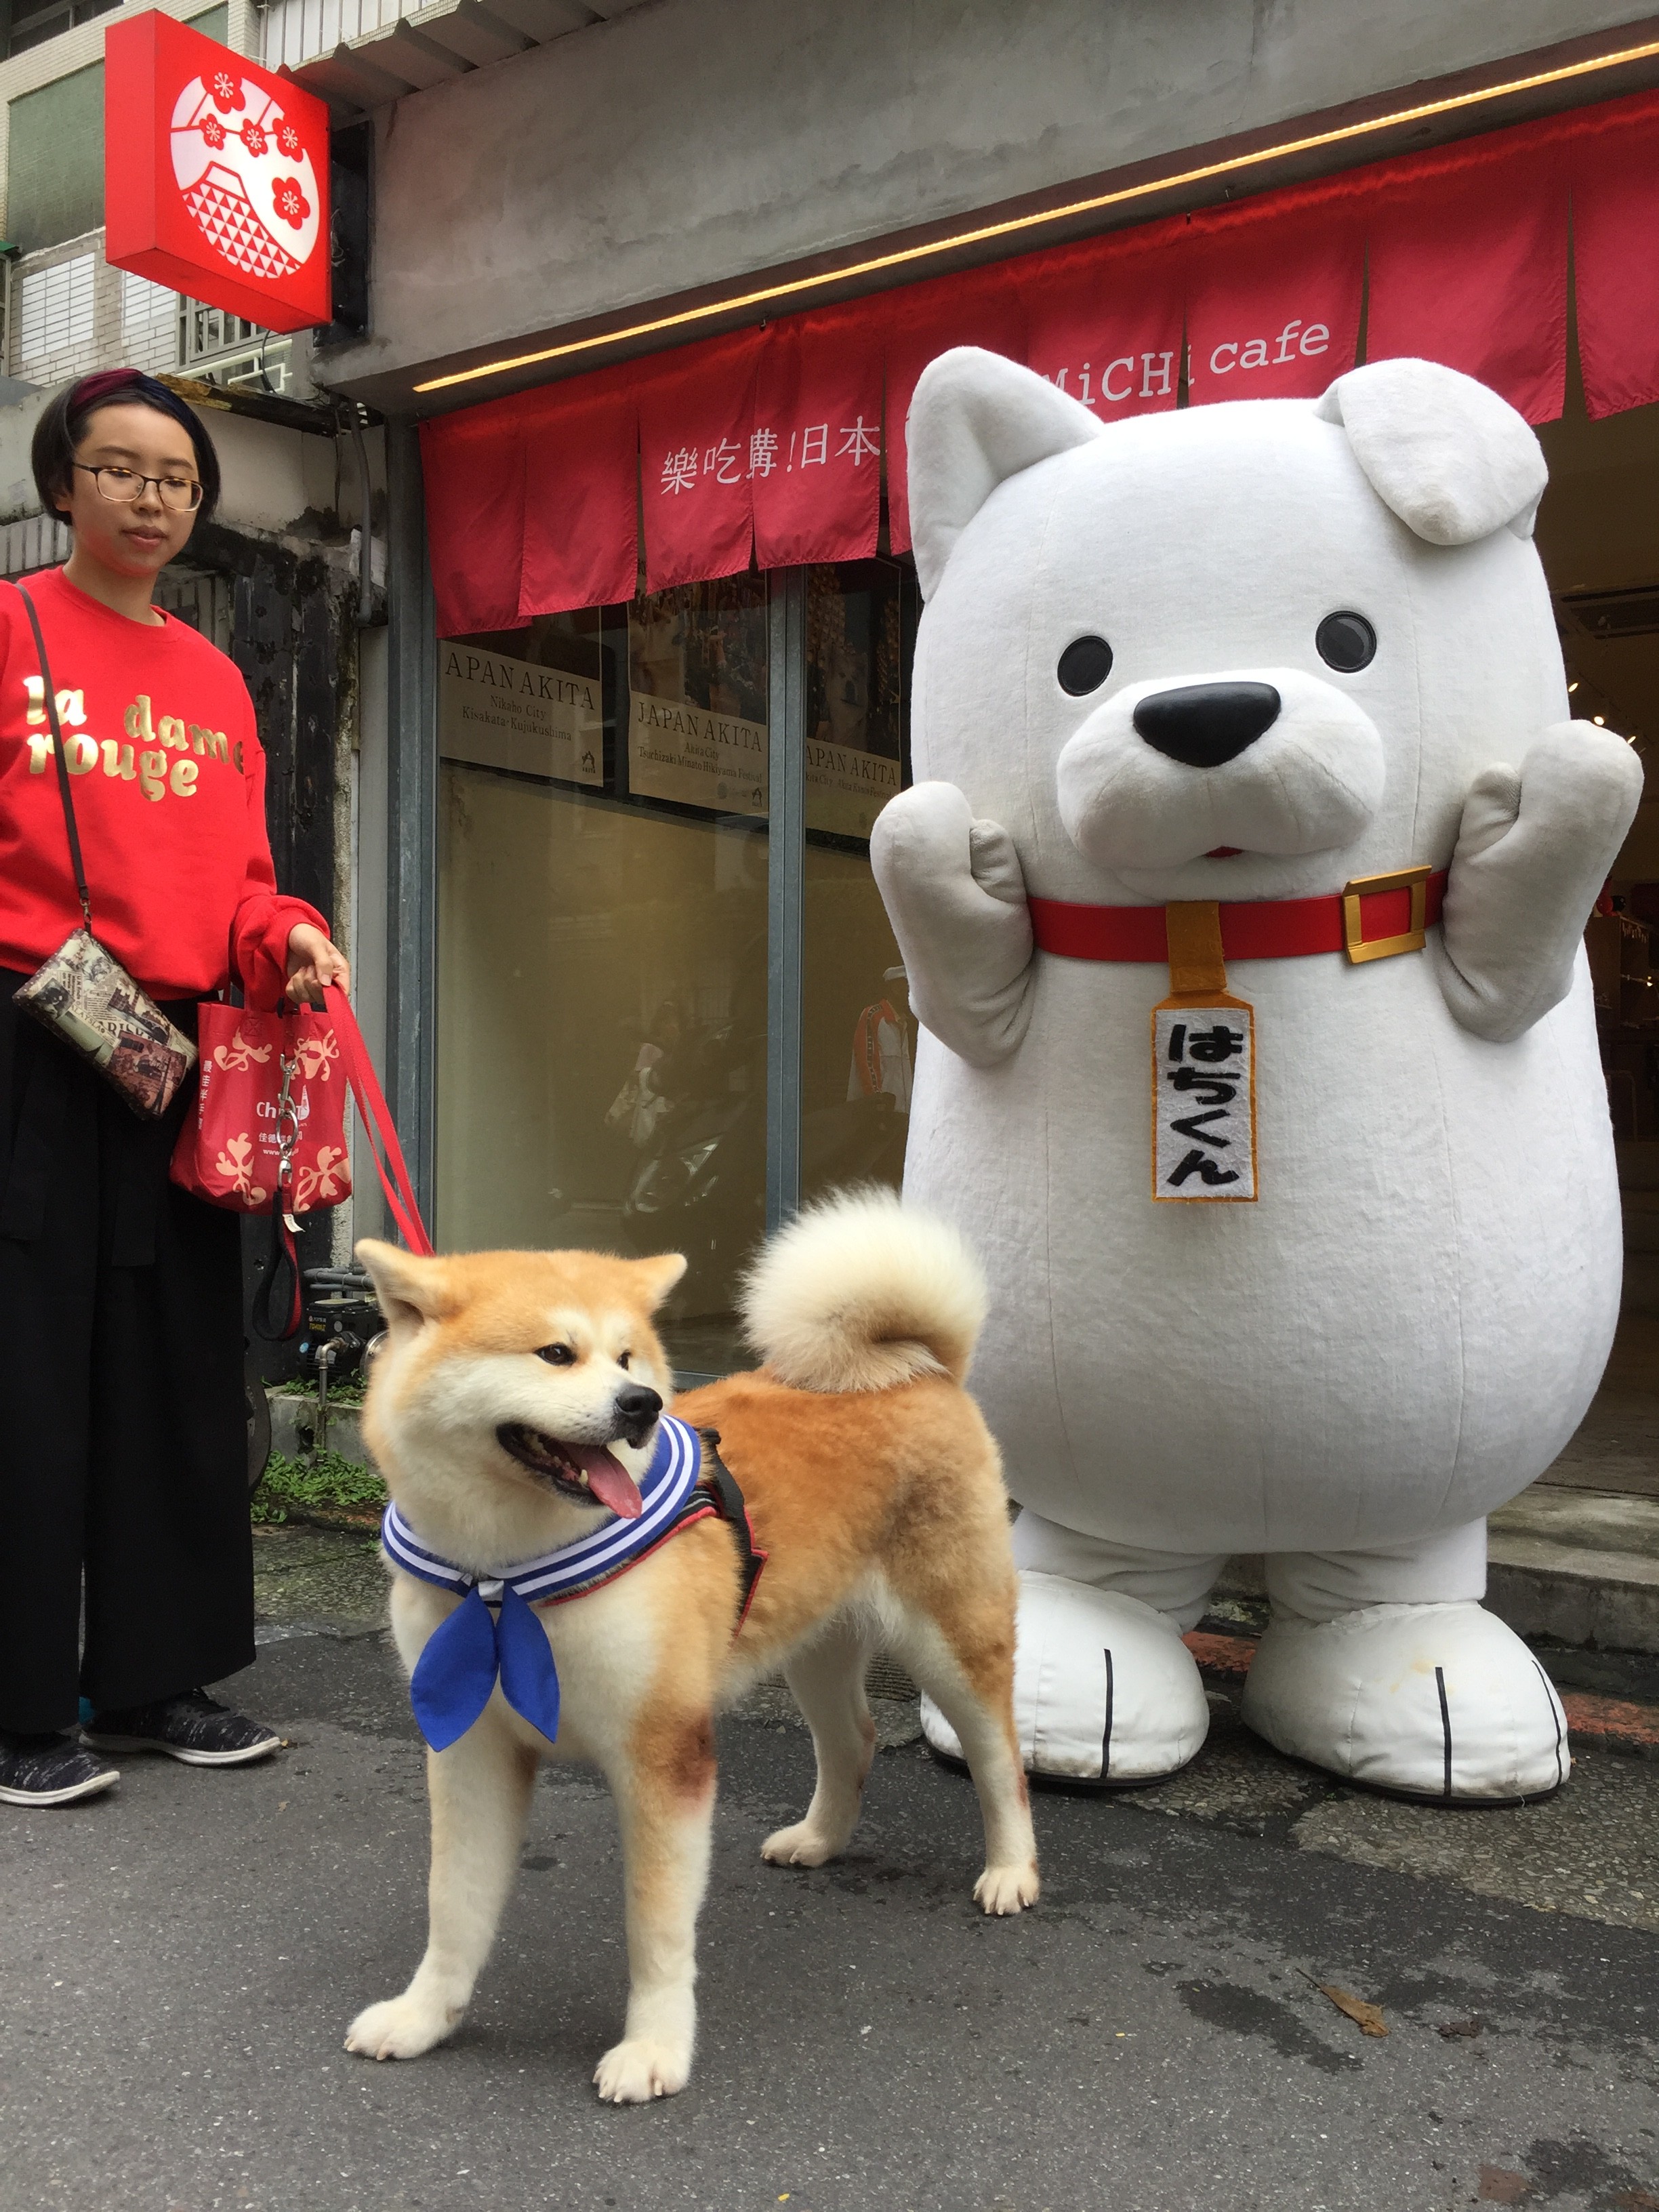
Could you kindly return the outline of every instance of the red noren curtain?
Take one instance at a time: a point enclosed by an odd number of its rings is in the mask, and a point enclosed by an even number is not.
[[[1659,96],[1649,95],[1592,110],[1565,154],[1570,185],[1579,353],[1588,413],[1593,420],[1659,400]]]
[[[1385,165],[1380,191],[1367,216],[1370,258],[1367,358],[1431,357],[1489,384],[1533,423],[1556,419],[1565,403],[1567,307],[1567,201],[1558,143],[1501,143],[1514,136],[1505,131],[1441,155]]]
[[[515,428],[523,445],[524,537],[518,619],[632,599],[638,574],[636,459],[638,433],[636,381],[630,365],[542,390]]]
[[[891,549],[909,544],[904,418],[927,361],[953,344],[982,344],[1034,368],[1107,419],[1176,405],[1184,367],[1189,402],[1315,395],[1354,362],[1365,285],[1365,357],[1421,354],[1480,377],[1535,422],[1562,411],[1566,363],[1569,218],[1586,404],[1595,417],[1659,399],[1659,94],[1642,94],[1288,189],[795,316],[447,416],[422,426],[432,564],[441,635],[505,629],[533,615],[630,598],[637,572],[636,514],[643,511],[647,577],[651,589],[763,567],[865,558],[876,549],[884,475]]]
[[[1352,203],[1321,194],[1316,202],[1279,195],[1282,204],[1263,217],[1247,206],[1193,219],[1188,313],[1189,404],[1196,405],[1245,398],[1314,398],[1355,363],[1363,292],[1364,234]]]

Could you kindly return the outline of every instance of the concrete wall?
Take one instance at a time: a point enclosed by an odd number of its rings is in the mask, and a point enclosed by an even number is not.
[[[333,441],[215,410],[202,415],[220,459],[223,489],[217,520],[232,528],[258,536],[278,537],[335,505],[336,451]],[[40,511],[28,456],[36,421],[52,394],[44,390],[0,407],[0,524]],[[355,480],[347,470],[342,485],[341,507],[348,521],[356,520]]]
[[[336,452],[331,440],[214,410],[204,415],[221,463],[223,486],[219,519],[232,526],[258,535],[281,535],[308,514],[319,514],[334,505]]]
[[[1648,0],[659,0],[630,14],[402,100],[384,114],[377,186],[372,337],[328,357],[323,375],[347,386],[474,348],[595,318],[1085,178],[1644,18]]]
[[[41,503],[33,480],[30,459],[30,447],[37,421],[50,395],[45,392],[31,392],[0,408],[0,524],[40,512]]]

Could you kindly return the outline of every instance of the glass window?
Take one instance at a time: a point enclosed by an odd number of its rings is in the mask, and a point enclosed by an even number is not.
[[[908,683],[916,597],[910,564],[874,560],[811,568],[807,576],[805,710],[805,823],[802,999],[801,1196],[805,1201],[845,1183],[872,1180],[900,1185],[908,1125],[915,1034],[899,954],[869,864],[869,831],[879,810],[908,779]]]
[[[684,1250],[691,1264],[665,1315],[665,1339],[681,1372],[720,1372],[741,1363],[733,1315],[735,1274],[763,1230],[766,1129],[768,627],[765,579],[748,576],[642,598],[630,606],[545,618],[502,635],[440,641],[440,876],[437,1214],[448,1249],[567,1245],[635,1253]]]
[[[58,245],[96,229],[103,222],[104,68],[100,60],[10,100],[6,155],[8,238],[26,255]],[[9,51],[12,53],[70,27],[67,9],[43,15],[24,25],[13,17]]]
[[[439,645],[438,1231],[447,1249],[571,1246],[688,1255],[690,1271],[665,1314],[665,1338],[681,1375],[720,1373],[744,1361],[734,1315],[736,1278],[765,1231],[771,652],[784,629],[781,602],[758,574],[639,597],[631,605],[540,619],[506,634],[444,640]],[[869,865],[869,835],[878,811],[908,779],[908,685],[918,594],[909,563],[872,560],[805,572],[805,665],[795,672],[805,790],[805,851],[780,872],[802,898],[801,1061],[777,1105],[799,1116],[802,1200],[860,1181],[902,1181],[915,1034],[899,956]]]

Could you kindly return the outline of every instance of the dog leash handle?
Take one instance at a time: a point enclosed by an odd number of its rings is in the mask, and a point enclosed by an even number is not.
[[[434,1249],[422,1220],[396,1129],[366,1045],[346,996],[337,986],[328,985],[323,989],[326,1007],[334,1022],[344,1068],[389,1210],[407,1247],[419,1256],[434,1256]]]

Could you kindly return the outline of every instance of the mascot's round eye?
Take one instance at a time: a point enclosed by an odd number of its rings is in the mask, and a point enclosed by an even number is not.
[[[574,1364],[574,1353],[569,1346],[562,1344],[552,1344],[538,1349],[536,1356],[550,1364],[556,1366],[566,1366]]]
[[[1371,624],[1364,616],[1349,609],[1331,613],[1322,621],[1316,633],[1316,646],[1323,661],[1340,672],[1355,672],[1367,665],[1375,656],[1377,638]]]
[[[1110,645],[1099,635],[1089,635],[1076,639],[1063,650],[1056,670],[1060,686],[1069,695],[1080,697],[1094,691],[1106,680],[1114,662]]]

